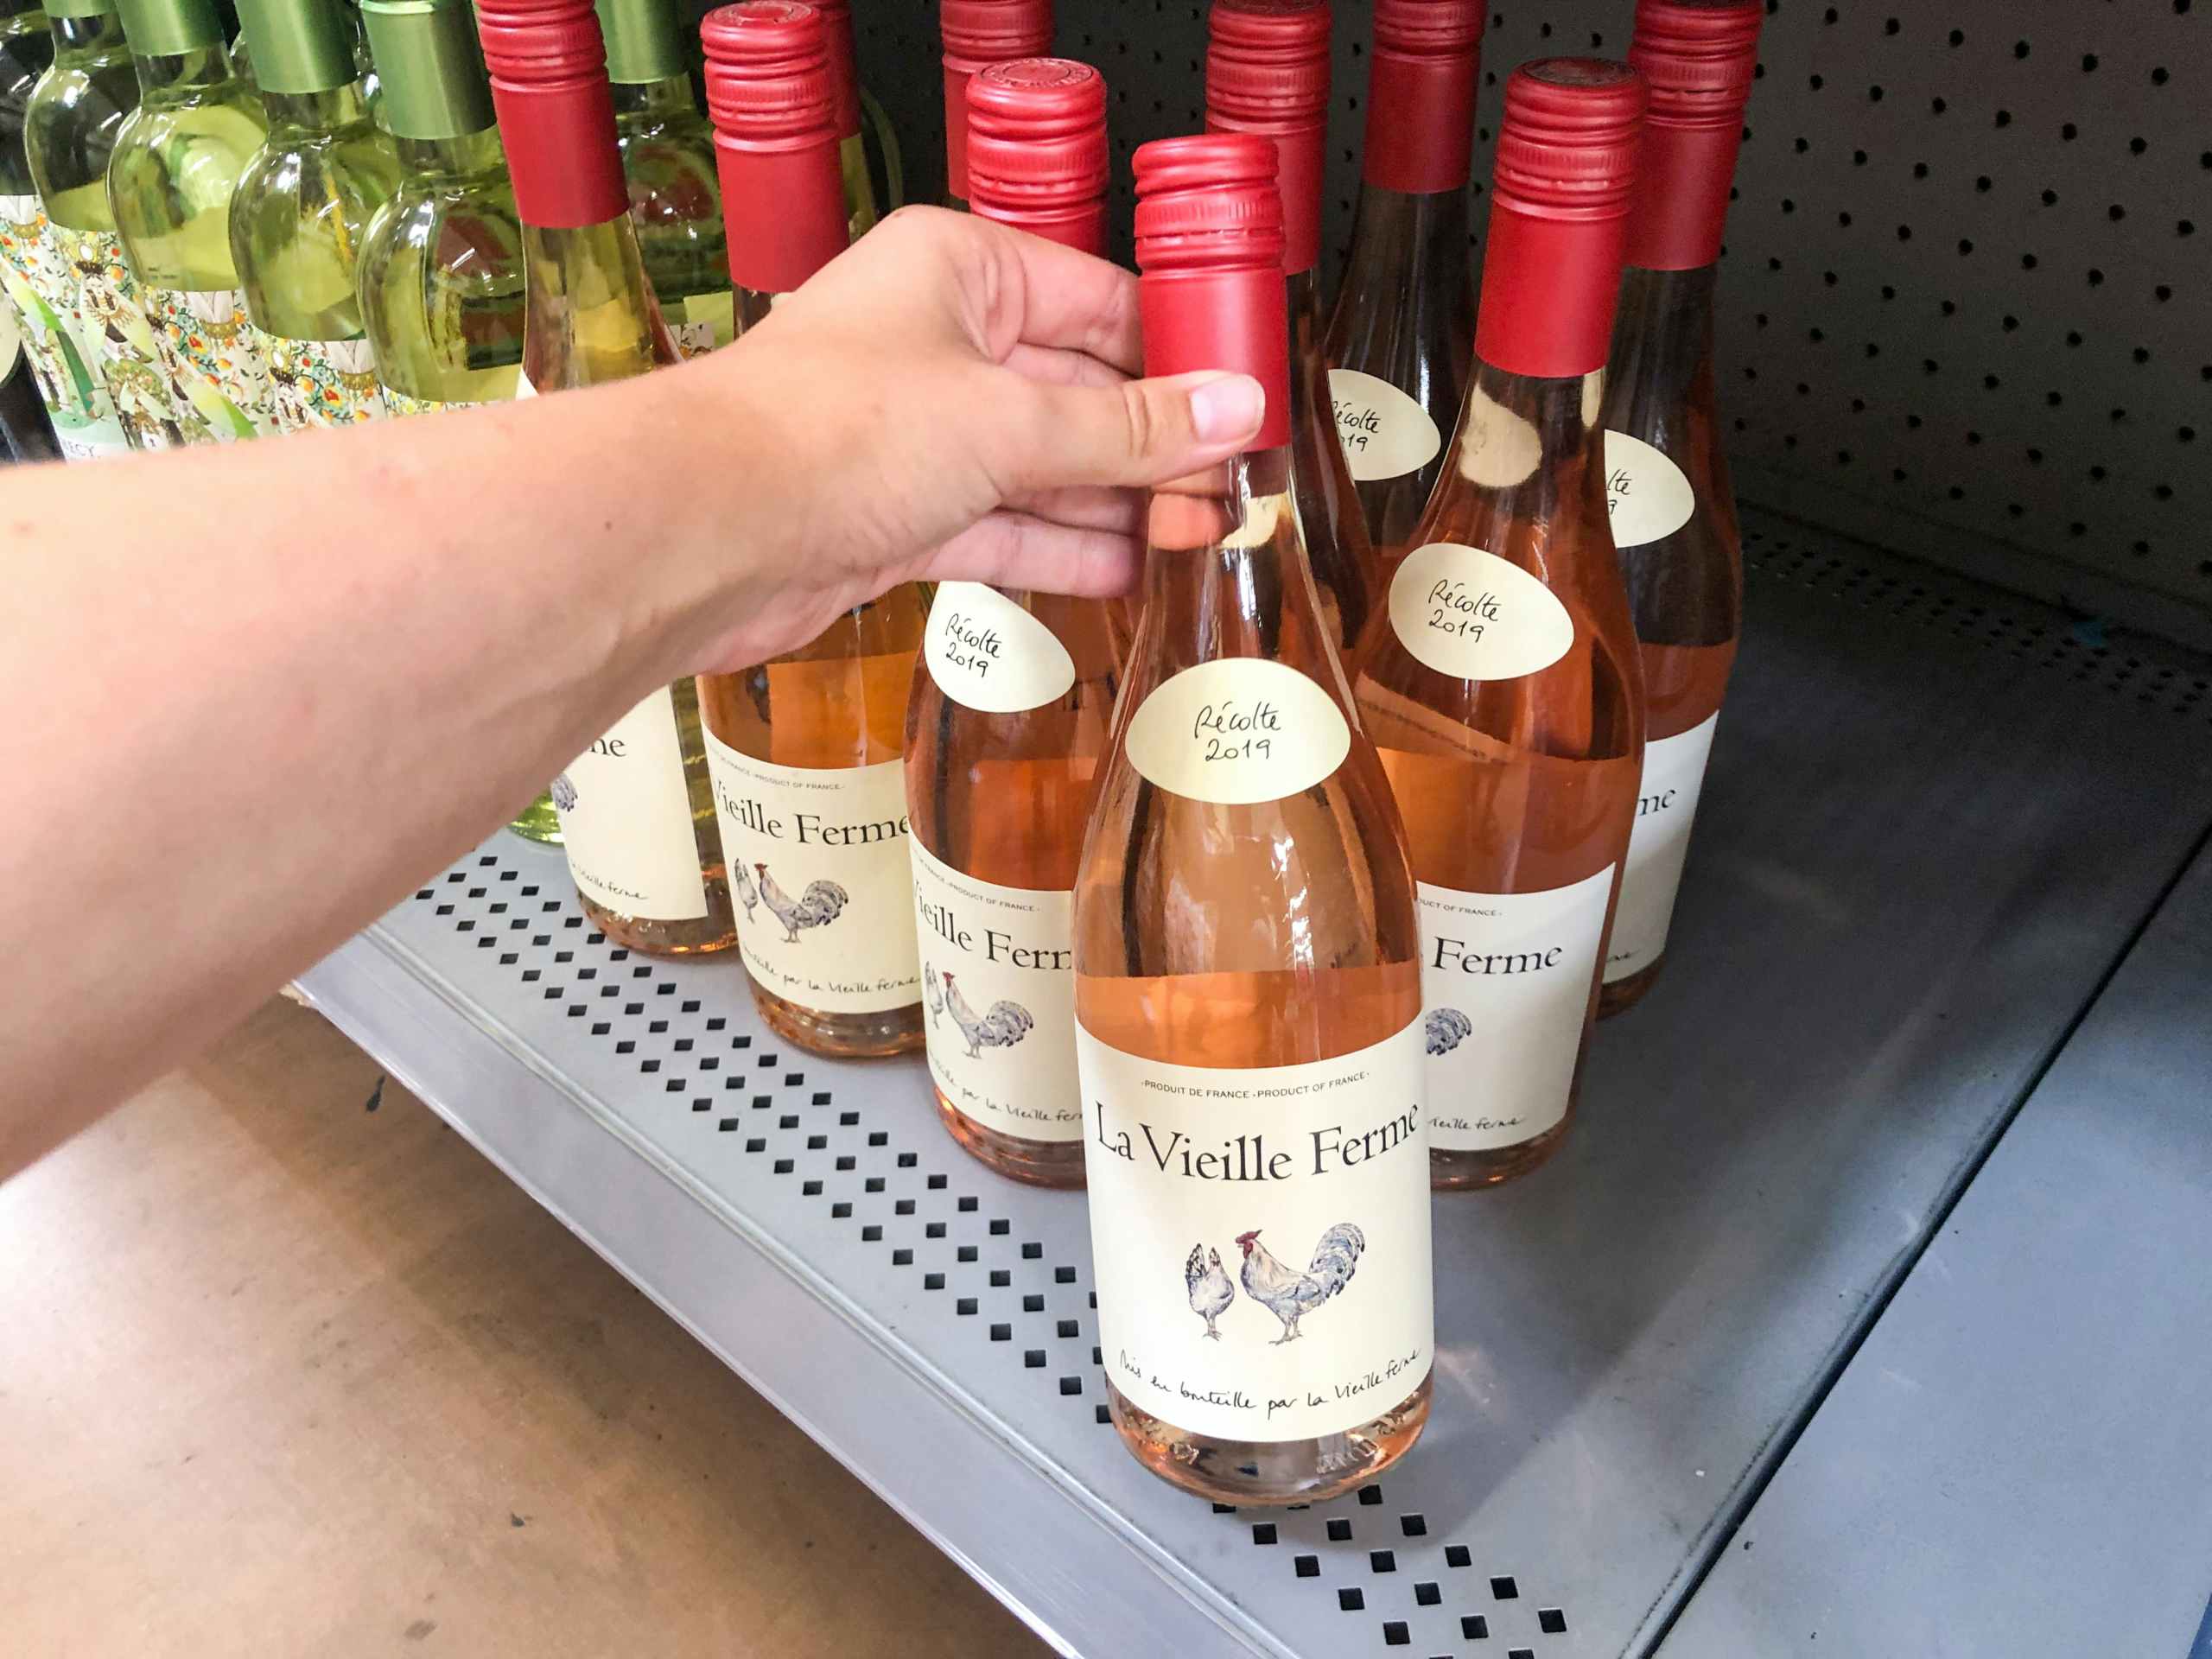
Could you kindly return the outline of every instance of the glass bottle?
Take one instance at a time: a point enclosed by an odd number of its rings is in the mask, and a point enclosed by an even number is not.
[[[938,586],[908,703],[906,784],[933,1100],[954,1140],[991,1168],[1018,1179],[1070,1187],[1084,1180],[1082,1111],[1074,1050],[1072,893],[1119,681],[1122,642],[1107,602],[950,582]],[[1096,255],[1103,252],[1109,165],[1105,82],[1092,67],[1063,60],[1030,57],[987,67],[963,89],[975,213]]]
[[[1319,272],[1330,77],[1330,12],[1325,0],[1217,0],[1210,14],[1206,78],[1207,130],[1264,133],[1277,144],[1286,232],[1286,265],[1292,334],[1293,490],[1317,588],[1340,652],[1358,638],[1372,607],[1373,550],[1334,417],[1321,336]]]
[[[907,583],[848,612],[805,647],[736,673],[698,677],[715,794],[741,917],[739,945],[763,1020],[780,1035],[815,1052],[849,1058],[910,1052],[924,1043],[903,761],[907,698],[931,596],[925,586]],[[830,39],[819,10],[789,0],[750,0],[711,12],[702,30],[741,334],[765,321],[777,298],[796,289],[847,246]]]
[[[357,279],[361,238],[370,219],[397,187],[401,170],[391,137],[373,122],[358,84],[353,43],[341,0],[242,0],[242,18],[255,54],[263,101],[270,123],[266,142],[241,175],[231,210],[230,239],[251,319],[264,335],[277,426],[283,431],[353,425],[384,416],[385,407],[361,315]]]
[[[677,346],[688,358],[728,343],[734,334],[728,260],[710,126],[697,105],[683,56],[676,0],[598,0],[631,207],[649,277]]]
[[[1592,60],[1547,60],[1517,69],[1507,83],[1472,376],[1446,464],[1356,654],[1355,691],[1402,810],[1421,899],[1432,1160],[1440,1187],[1487,1185],[1529,1172],[1554,1153],[1566,1135],[1594,1013],[1603,949],[1634,815],[1643,729],[1643,688],[1627,603],[1607,528],[1603,435],[1597,423],[1643,99],[1643,83],[1624,66]]]
[[[1376,0],[1363,172],[1351,248],[1325,340],[1334,410],[1377,556],[1400,553],[1429,498],[1465,390],[1474,313],[1467,213],[1474,103],[1485,0]]]
[[[1113,1421],[1135,1456],[1171,1484],[1224,1504],[1317,1502],[1365,1482],[1403,1455],[1427,1421],[1433,1344],[1427,1142],[1421,1107],[1419,940],[1412,880],[1388,784],[1355,709],[1305,561],[1291,485],[1287,342],[1274,143],[1256,135],[1219,134],[1152,143],[1136,152],[1136,243],[1148,372],[1231,367],[1255,374],[1269,394],[1264,425],[1246,454],[1153,493],[1143,615],[1131,653],[1076,895],[1077,1009],[1099,1332]]]
[[[133,448],[156,449],[181,442],[183,434],[139,284],[116,229],[105,176],[121,128],[139,103],[140,88],[113,0],[53,0],[47,9],[55,48],[53,66],[35,87],[25,118],[25,148],[32,177],[45,207],[49,238],[76,279],[74,327],[85,362],[103,381],[126,442]]]
[[[53,231],[29,162],[27,126],[35,87],[50,75],[56,47],[35,0],[0,0],[0,311],[10,315],[5,364],[11,377],[28,372],[45,410],[46,420],[23,420],[22,442],[41,452],[54,445],[72,461],[123,453],[129,446],[105,378],[79,325],[81,278]]]
[[[968,86],[973,77],[991,64],[1044,56],[1051,52],[1053,28],[1052,0],[944,0],[940,8],[946,167],[945,207],[963,212],[969,207],[967,176]]]
[[[1661,967],[1709,753],[1742,626],[1741,540],[1714,397],[1713,304],[1725,220],[1764,11],[1759,3],[1686,5],[1676,0],[1640,0],[1630,60],[1647,79],[1650,97],[1604,411],[1611,524],[1638,639],[1647,696],[1645,748],[1637,809],[1605,965],[1599,1018],[1631,1007],[1650,988]]]
[[[522,229],[525,276],[524,349],[515,395],[532,397],[625,378],[681,361],[646,277],[623,176],[600,31],[590,0],[477,0],[478,24]],[[652,692],[555,779],[551,793],[562,823],[564,849],[587,915],[611,941],[652,955],[683,956],[724,950],[736,938],[696,695],[688,679]]]
[[[106,182],[111,212],[131,270],[136,273],[181,436],[188,442],[226,442],[278,430],[264,343],[250,321],[229,234],[230,206],[238,179],[265,138],[266,120],[260,100],[232,69],[220,22],[209,0],[118,0],[143,99],[117,134]]]

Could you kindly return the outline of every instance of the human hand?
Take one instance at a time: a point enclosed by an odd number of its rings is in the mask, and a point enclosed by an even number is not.
[[[722,600],[693,665],[705,671],[732,670],[803,645],[842,613],[904,581],[968,579],[1012,588],[1104,595],[1127,590],[1141,558],[1142,487],[1190,474],[1239,451],[1260,426],[1264,393],[1248,376],[1198,373],[1143,381],[1135,276],[1107,264],[980,219],[912,207],[891,216],[734,345],[682,372],[722,377],[717,392],[747,410],[747,429],[777,435],[758,469],[779,541]]]

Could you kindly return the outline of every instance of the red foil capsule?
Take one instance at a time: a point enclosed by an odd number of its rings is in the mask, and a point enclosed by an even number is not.
[[[601,33],[591,0],[480,0],[477,10],[479,33],[521,219],[544,228],[575,228],[607,222],[628,211],[627,192],[622,174]]]
[[[1051,52],[1054,26],[1052,0],[942,0],[941,16],[948,193],[957,200],[969,200],[967,145],[967,89],[972,78],[993,63],[1042,56]]]
[[[1259,379],[1266,393],[1266,414],[1251,450],[1277,448],[1290,442],[1288,326],[1282,269],[1283,226],[1274,142],[1257,135],[1226,133],[1157,140],[1140,147],[1134,159],[1137,200],[1134,224],[1147,373],[1157,376],[1205,370],[1241,372]]]
[[[1209,16],[1209,42],[1205,69],[1207,130],[1263,134],[1276,143],[1286,240],[1285,272],[1291,276],[1314,269],[1320,263],[1322,189],[1326,162],[1326,123],[1331,86],[1331,15],[1326,0],[1217,0]]]
[[[1551,59],[1522,66],[1509,79],[1499,133],[1475,349],[1482,361],[1512,372],[1547,378],[1586,375],[1605,365],[1618,298],[1647,93],[1642,77],[1624,64],[1598,59]]]
[[[709,12],[702,23],[709,115],[713,121],[733,282],[741,288],[772,296],[792,291],[844,249],[849,237],[839,156],[836,85],[824,19],[814,7],[791,0],[745,0]]]
[[[1465,187],[1471,172],[1474,103],[1486,8],[1484,0],[1376,0],[1372,60],[1365,137],[1364,180],[1380,188],[1414,194],[1436,194]]]
[[[861,133],[861,111],[855,29],[849,0],[809,0],[823,16],[836,107],[836,132],[841,141]]]
[[[1637,190],[1630,226],[1627,264],[1648,270],[1694,269],[1714,264],[1719,253],[1745,110],[1756,76],[1758,46],[1765,9],[1756,0],[1640,0],[1628,62],[1644,76],[1650,90]]]
[[[1106,231],[1104,199],[1109,179],[1106,82],[1095,68],[1077,61],[1032,56],[990,66],[969,79],[966,89],[969,200],[976,213],[1097,256],[1104,253]]]

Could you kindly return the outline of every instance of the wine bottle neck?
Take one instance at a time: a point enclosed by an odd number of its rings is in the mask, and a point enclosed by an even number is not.
[[[626,210],[607,221],[582,226],[522,225],[527,314],[531,318],[561,318],[561,353],[569,357],[635,364],[631,372],[653,365],[658,308],[645,270],[635,229]],[[588,370],[575,376],[579,384],[603,377]]]
[[[504,170],[505,158],[498,129],[494,126],[454,137],[420,138],[396,137],[395,143],[400,161],[410,175],[447,184],[492,179]]]
[[[622,167],[612,93],[604,73],[580,73],[551,86],[509,81],[494,73],[491,84],[520,218],[524,225],[544,230],[600,231],[619,219],[626,224],[629,199]]]
[[[1285,641],[1294,642],[1294,659],[1326,636],[1296,512],[1291,500],[1291,454],[1287,446],[1252,452],[1154,491],[1150,502],[1143,630],[1136,647],[1141,666],[1154,683],[1196,663],[1228,656],[1285,657]]]
[[[1684,270],[1651,270],[1631,266],[1625,270],[1607,377],[1604,426],[1637,435],[1656,429],[1671,412],[1711,404],[1713,384],[1713,307],[1718,268],[1709,265]]]
[[[1439,286],[1455,295],[1465,287],[1468,265],[1469,227],[1467,194],[1463,185],[1438,193],[1410,194],[1365,183],[1362,188],[1356,208],[1352,238],[1342,290],[1387,291],[1408,285],[1425,289]]]
[[[229,48],[219,41],[177,52],[152,54],[134,54],[134,66],[148,101],[168,101],[207,91],[238,80]]]
[[[272,130],[298,130],[311,133],[327,133],[368,120],[369,111],[356,83],[350,82],[339,86],[307,92],[283,92],[263,88],[263,101]]]
[[[1602,478],[1600,409],[1605,378],[1602,372],[1583,376],[1541,377],[1516,372],[1476,358],[1460,418],[1416,543],[1433,540],[1468,541],[1484,546],[1491,538],[1486,527],[1504,520],[1555,522],[1594,476]]]
[[[626,124],[633,119],[656,121],[675,116],[697,114],[697,106],[691,83],[685,73],[678,73],[667,78],[639,81],[613,80],[612,95],[618,120]]]
[[[111,10],[86,16],[56,16],[48,20],[55,47],[57,65],[73,69],[99,67],[102,60],[114,60],[129,55],[120,20]]]

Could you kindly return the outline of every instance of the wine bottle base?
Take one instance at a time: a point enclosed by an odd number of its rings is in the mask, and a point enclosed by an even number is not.
[[[884,1058],[922,1049],[925,1040],[922,1005],[918,1002],[897,1009],[860,1013],[826,1013],[808,1009],[765,990],[756,981],[753,984],[753,1001],[765,1023],[778,1035],[810,1052],[838,1058]]]
[[[542,794],[510,823],[508,828],[521,837],[538,843],[556,846],[563,844],[563,833],[559,817],[549,794]]]
[[[1596,1017],[1601,1020],[1626,1011],[1637,1005],[1651,988],[1665,961],[1663,953],[1637,973],[1615,982],[1605,983],[1601,988]]]
[[[1433,1377],[1424,1377],[1418,1388],[1398,1405],[1371,1421],[1335,1435],[1306,1440],[1265,1443],[1241,1442],[1192,1433],[1156,1419],[1133,1404],[1108,1381],[1105,1384],[1114,1425],[1139,1461],[1167,1483],[1213,1502],[1239,1506],[1297,1504],[1328,1500],[1367,1483],[1395,1463],[1418,1440],[1429,1414]]]
[[[1431,1149],[1431,1185],[1433,1191],[1471,1191],[1493,1186],[1525,1176],[1548,1160],[1563,1143],[1573,1118],[1572,1109],[1567,1116],[1545,1133],[1510,1147],[1478,1150]]]
[[[737,940],[726,885],[718,879],[706,884],[709,913],[705,917],[678,921],[665,921],[620,916],[579,893],[579,899],[585,915],[611,944],[646,955],[677,957],[709,955],[732,948]]]
[[[949,1103],[940,1090],[931,1090],[941,1122],[952,1138],[974,1158],[1003,1177],[1030,1185],[1064,1189],[1080,1189],[1085,1183],[1084,1145],[1080,1139],[1064,1141],[1040,1141],[1008,1135],[984,1127]]]

